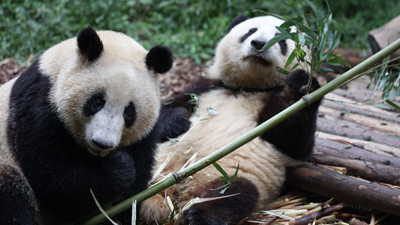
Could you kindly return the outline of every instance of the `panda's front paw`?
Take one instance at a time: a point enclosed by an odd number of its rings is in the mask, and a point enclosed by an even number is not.
[[[189,130],[191,123],[189,119],[190,117],[190,112],[186,108],[182,107],[171,107],[165,106],[161,111],[159,121],[159,131],[160,129],[159,137],[159,141],[163,142],[168,140],[168,138],[175,138]]]
[[[228,225],[228,223],[224,221],[220,218],[214,215],[209,212],[205,212],[201,207],[192,206],[192,207],[184,211],[183,210],[183,214],[180,218],[179,224],[182,225]]]
[[[308,93],[312,92],[320,87],[320,86],[317,80],[313,77],[311,79],[311,84],[309,87],[309,82],[310,76],[303,70],[296,70],[293,72],[287,77],[285,79],[286,84],[289,86],[291,94],[297,95],[298,96],[302,96]]]

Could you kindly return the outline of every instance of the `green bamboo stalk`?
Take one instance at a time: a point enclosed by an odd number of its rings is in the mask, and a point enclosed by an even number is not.
[[[307,95],[292,105],[273,117],[242,136],[236,140],[223,147],[211,154],[188,167],[177,172],[173,175],[170,176],[163,181],[130,198],[105,211],[111,218],[122,212],[130,208],[134,199],[139,203],[167,188],[179,181],[195,173],[232,152],[243,145],[269,130],[295,113],[312,103],[321,98],[326,94],[341,86],[349,80],[366,70],[370,67],[379,62],[393,52],[400,48],[400,39],[399,39],[358,65],[317,90]],[[107,220],[103,214],[100,214],[81,224],[85,225],[96,225]]]

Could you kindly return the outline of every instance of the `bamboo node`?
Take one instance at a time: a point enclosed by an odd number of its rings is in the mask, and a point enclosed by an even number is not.
[[[185,178],[181,176],[176,172],[174,173],[172,173],[173,178],[174,178],[176,183],[179,183]]]
[[[307,106],[308,106],[312,103],[310,99],[307,95],[305,95],[301,98],[305,101],[306,105]]]

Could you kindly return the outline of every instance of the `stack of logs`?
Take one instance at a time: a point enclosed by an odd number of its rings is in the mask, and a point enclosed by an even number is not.
[[[360,86],[367,85],[362,81],[355,81],[348,90],[337,90],[333,93],[326,95],[319,112],[317,136],[314,151],[310,163],[289,172],[288,177],[288,182],[291,186],[322,195],[336,198],[336,199],[363,206],[395,215],[400,216],[400,118],[398,113],[391,112],[367,105],[363,105],[359,101],[361,97],[366,98]]]
[[[363,103],[370,103],[380,98],[381,93],[365,89],[368,83],[359,79],[351,83],[348,90],[339,89],[327,95],[324,100],[319,112],[317,137],[313,155],[310,163],[289,172],[288,177],[288,183],[292,186],[308,191],[331,197],[351,203],[395,215],[400,216],[400,114],[380,109]],[[400,15],[393,20],[369,33],[369,39],[373,54],[400,38]],[[342,58],[353,66],[360,62],[354,54],[348,54],[344,51]],[[391,55],[392,58],[400,56],[400,49]],[[396,104],[400,106],[400,99],[395,99]]]

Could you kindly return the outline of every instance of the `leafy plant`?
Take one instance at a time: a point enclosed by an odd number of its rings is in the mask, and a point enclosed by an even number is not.
[[[400,72],[398,71],[392,70],[392,67],[400,65],[399,63],[389,64],[399,60],[399,57],[391,60],[389,56],[382,60],[382,64],[372,69],[373,75],[370,84],[366,87],[369,88],[372,84],[373,88],[372,94],[376,90],[381,90],[382,94],[381,98],[383,102],[385,102],[392,107],[398,111],[400,111],[400,106],[393,102],[391,99],[400,96]]]
[[[223,175],[220,178],[222,179],[225,185],[221,188],[223,188],[220,192],[220,194],[224,194],[230,186],[236,179],[238,174],[239,164],[237,165],[235,173],[230,178],[229,176],[225,170],[216,162],[215,162],[211,164]]]
[[[295,48],[289,56],[285,64],[284,68],[278,68],[283,74],[288,74],[298,67],[301,67],[309,73],[310,77],[314,76],[323,72],[331,71],[331,69],[325,66],[332,65],[341,65],[345,66],[346,63],[338,57],[340,56],[332,52],[340,45],[340,35],[336,23],[332,18],[332,14],[327,1],[328,9],[326,13],[320,8],[310,1],[284,1],[297,14],[293,17],[285,16],[281,16],[262,11],[262,12],[282,19],[286,21],[281,26],[277,27],[279,33],[266,44],[260,51],[264,51],[272,46],[282,40],[289,39],[295,43]],[[291,66],[295,59],[298,62]],[[309,13],[304,9],[308,9]]]

